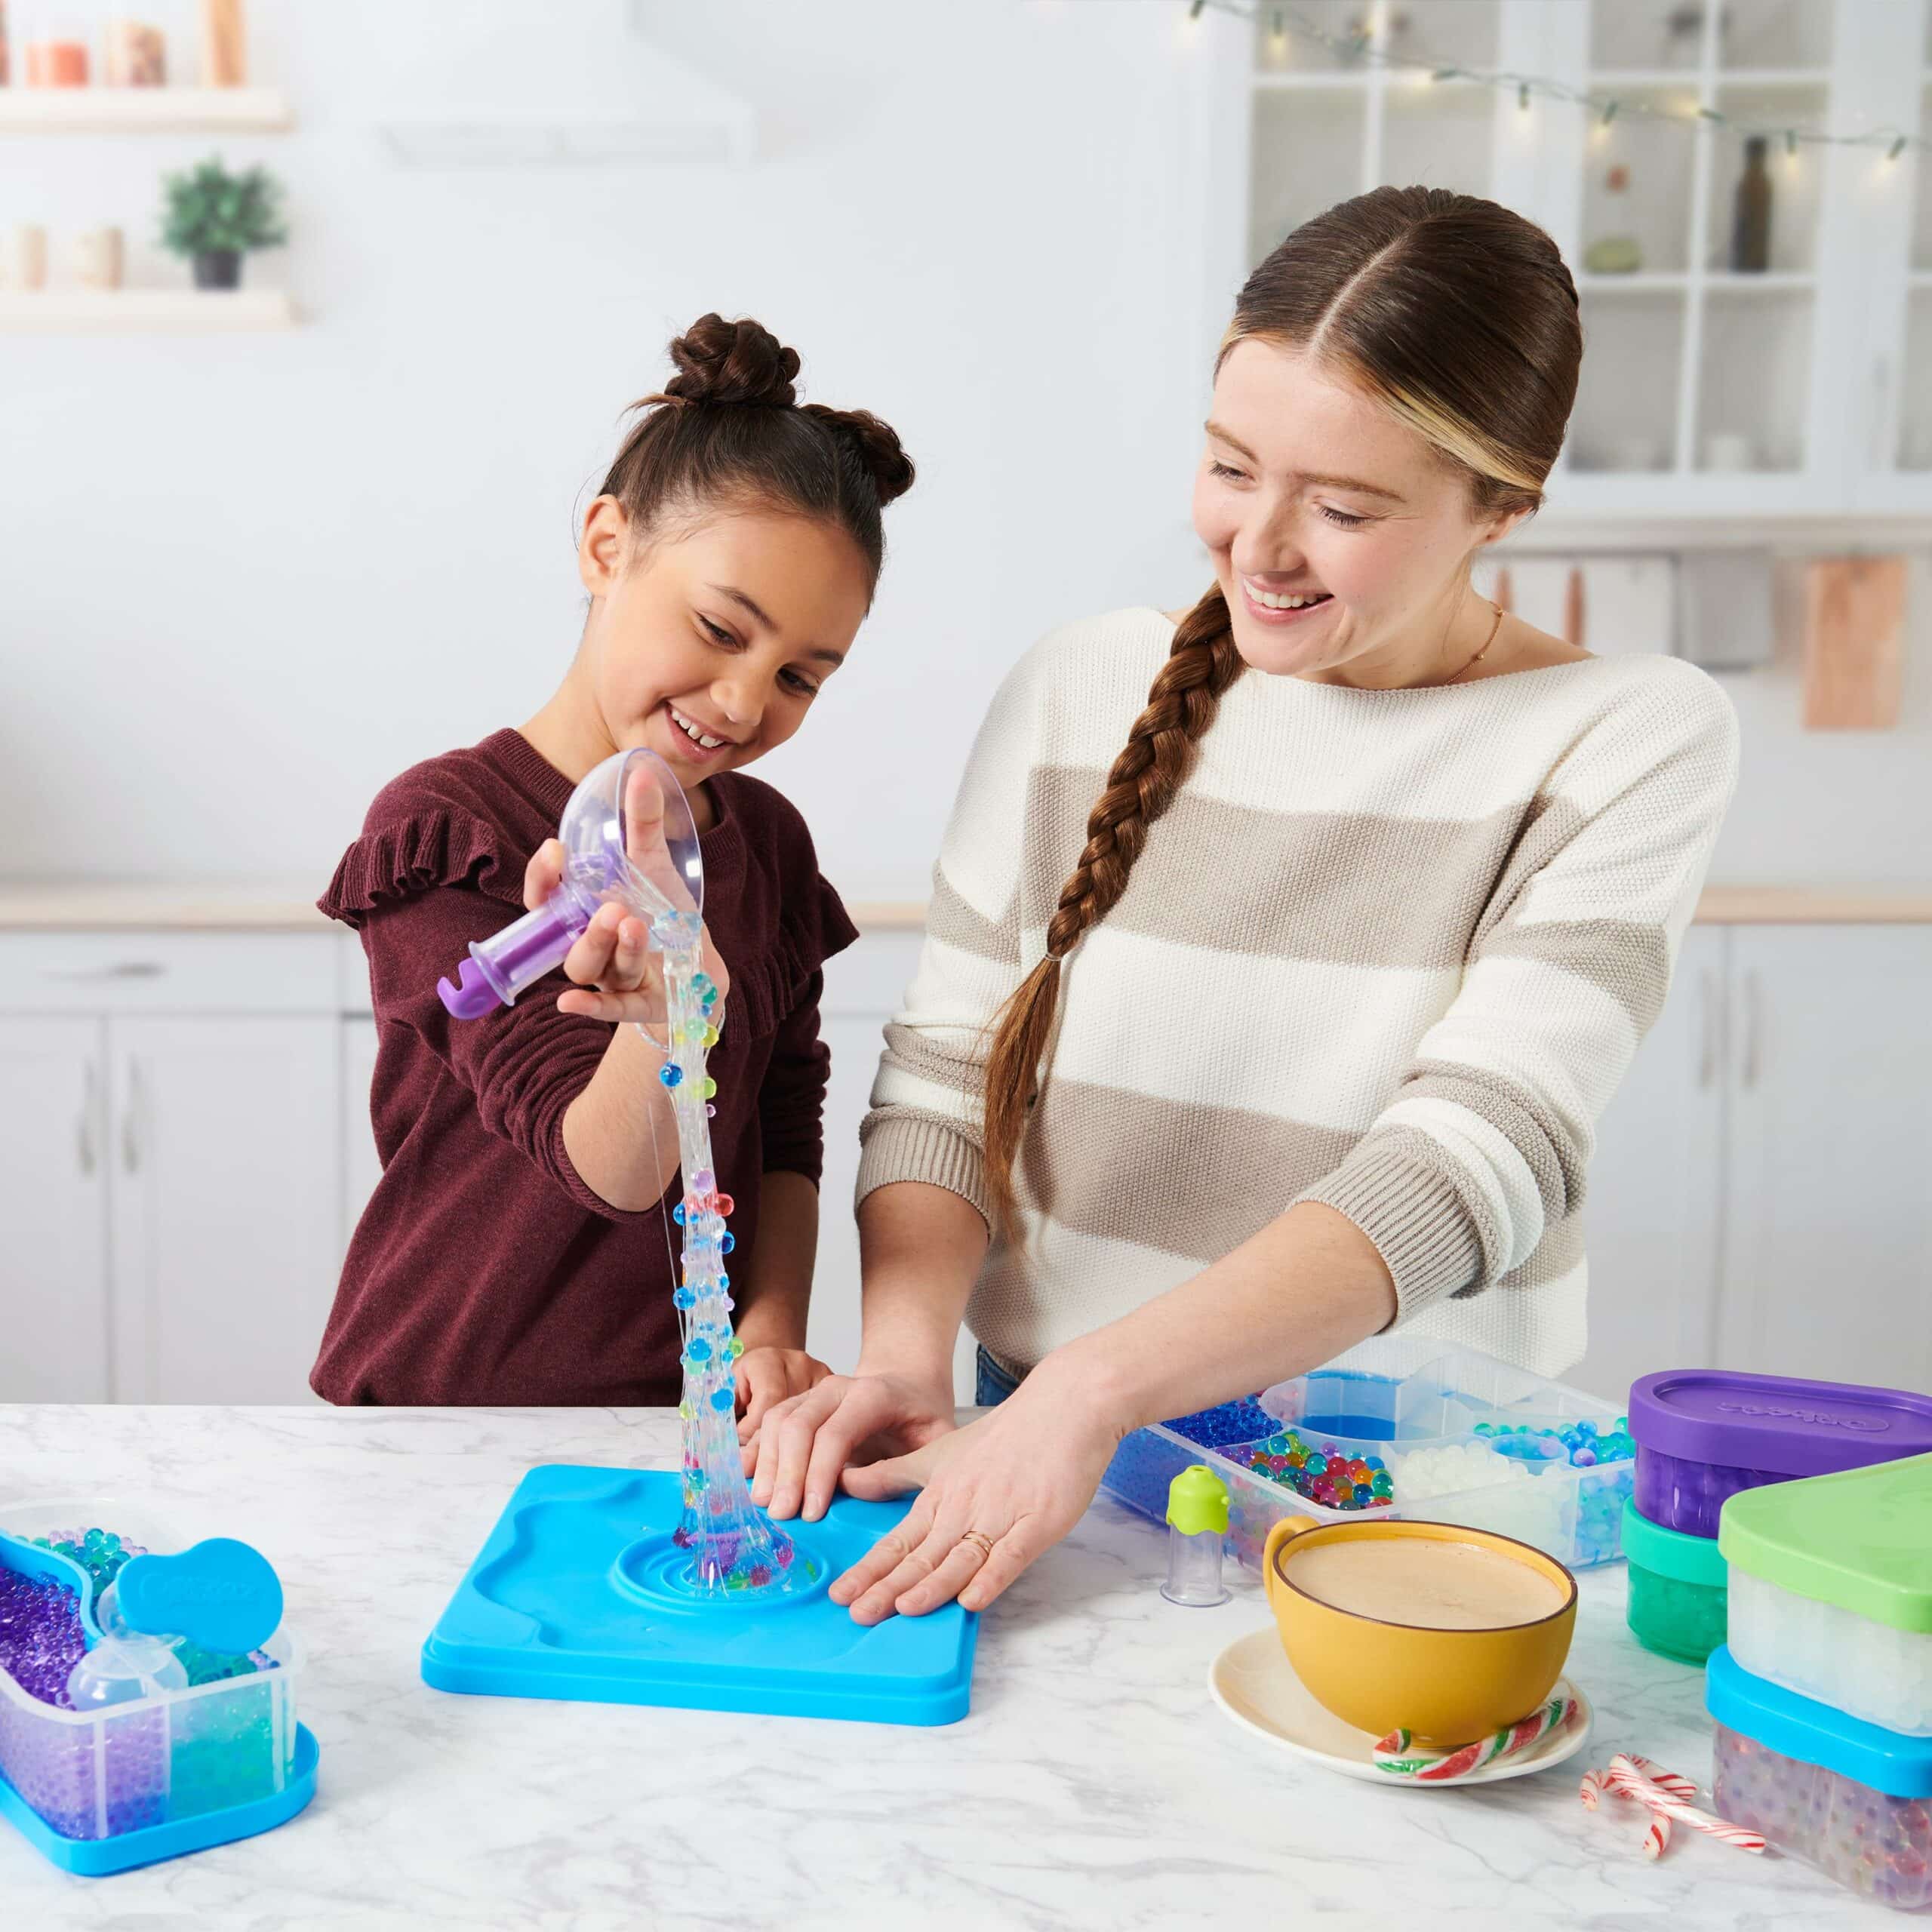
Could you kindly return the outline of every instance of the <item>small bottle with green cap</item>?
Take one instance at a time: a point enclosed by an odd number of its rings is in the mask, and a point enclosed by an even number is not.
[[[1222,1581],[1223,1540],[1229,1519],[1229,1491],[1208,1466],[1195,1463],[1177,1475],[1170,1485],[1167,1519],[1170,1528],[1168,1575],[1161,1593],[1170,1601],[1187,1607],[1211,1607],[1228,1601],[1229,1594]]]

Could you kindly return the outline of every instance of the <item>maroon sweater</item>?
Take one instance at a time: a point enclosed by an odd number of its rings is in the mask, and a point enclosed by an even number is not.
[[[606,1203],[577,1176],[563,1145],[563,1115],[594,1074],[614,1031],[610,1023],[559,1014],[555,999],[569,984],[560,971],[534,983],[512,1007],[466,1022],[448,1016],[435,990],[478,940],[519,916],[527,859],[554,832],[573,785],[514,730],[415,766],[380,792],[319,906],[360,931],[369,964],[379,1044],[371,1109],[383,1174],[352,1240],[310,1383],[336,1404],[660,1406],[679,1399],[679,1340],[665,1207],[627,1213]],[[718,821],[702,838],[706,924],[731,975],[722,1037],[709,1057],[718,1090],[712,1127],[716,1173],[735,1201],[734,1273],[745,1271],[756,1250],[761,1174],[782,1169],[819,1179],[829,1051],[818,1037],[822,962],[857,937],[835,891],[820,875],[808,828],[783,797],[755,778],[728,773],[706,780]]]

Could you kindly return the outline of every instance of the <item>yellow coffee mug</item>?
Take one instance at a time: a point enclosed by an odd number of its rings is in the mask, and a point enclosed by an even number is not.
[[[1483,1737],[1535,1709],[1547,1697],[1560,1675],[1571,1643],[1577,1605],[1576,1579],[1564,1565],[1530,1545],[1488,1531],[1432,1522],[1407,1521],[1318,1524],[1309,1517],[1291,1515],[1275,1524],[1266,1542],[1263,1568],[1267,1593],[1285,1654],[1302,1682],[1321,1704],[1348,1724],[1377,1737],[1404,1727],[1422,1743],[1449,1748]],[[1476,1545],[1528,1565],[1564,1590],[1560,1608],[1534,1622],[1494,1628],[1439,1629],[1383,1620],[1323,1603],[1295,1586],[1287,1577],[1284,1552],[1292,1540],[1295,1553],[1315,1545],[1394,1537]]]

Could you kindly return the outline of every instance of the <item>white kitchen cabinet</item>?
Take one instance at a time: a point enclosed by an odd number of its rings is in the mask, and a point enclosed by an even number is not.
[[[808,1343],[813,1353],[843,1372],[855,1362],[861,1335],[860,1251],[853,1201],[860,1156],[858,1130],[868,1108],[888,1020],[899,1008],[916,965],[922,937],[918,931],[871,933],[826,964],[821,1029],[832,1053],[832,1069],[824,1114],[825,1161],[821,1185],[820,1223]],[[974,1395],[973,1347],[963,1333],[954,1358],[957,1399],[970,1404]]]
[[[104,1023],[96,1018],[64,1017],[0,1017],[0,1399],[99,1403],[109,1398]]]
[[[1583,1208],[1589,1272],[1588,1353],[1564,1379],[1621,1405],[1632,1381],[1657,1367],[1703,1366],[1713,1359],[1723,1184],[1721,1157],[1725,1072],[1727,932],[1724,928],[1693,927],[1684,938],[1669,996],[1601,1123]]]
[[[1932,928],[1894,926],[1857,928],[1745,927],[1732,935],[1733,1041],[1718,1353],[1726,1367],[1932,1389]]]
[[[109,1026],[113,1115],[114,1386],[119,1400],[260,1403],[301,1401],[336,1282],[340,1241],[339,1022],[334,1016],[195,1016],[116,1019]]]
[[[0,1399],[261,1402],[301,1401],[340,1263],[342,1231],[341,1001],[335,953],[321,936],[277,933],[28,931],[0,937],[0,1185],[10,1247],[0,1275]]]

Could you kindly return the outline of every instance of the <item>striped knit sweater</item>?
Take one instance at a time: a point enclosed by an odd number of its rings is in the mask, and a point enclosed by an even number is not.
[[[1729,700],[1703,672],[1668,657],[1593,658],[1452,686],[1374,692],[1247,671],[1226,694],[1183,788],[1151,830],[1121,901],[1067,959],[1047,1075],[1017,1164],[1025,1247],[994,1241],[971,1300],[968,1324],[998,1361],[1016,1371],[1177,1284],[1302,1199],[1327,1203],[1364,1231],[1394,1278],[1399,1326],[1469,1343],[1542,1374],[1559,1373],[1584,1352],[1586,1277],[1581,1211],[1595,1124],[1660,1008],[1736,776],[1737,731]],[[943,845],[918,974],[891,1024],[864,1125],[858,1197],[899,1180],[937,1183],[987,1211],[980,1121],[989,1023],[1045,949],[1045,931],[1108,770],[1171,645],[1171,622],[1138,608],[1070,625],[1044,638],[1008,677],[980,731]]]

